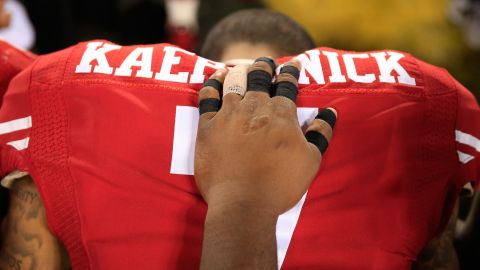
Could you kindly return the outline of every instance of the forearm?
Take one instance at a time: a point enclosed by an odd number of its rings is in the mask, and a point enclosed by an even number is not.
[[[459,263],[456,251],[453,243],[455,230],[456,221],[458,214],[458,201],[453,210],[448,224],[443,233],[430,241],[418,256],[417,261],[412,266],[412,270],[456,270],[460,269]]]
[[[55,242],[51,242],[38,235],[27,235],[22,239],[13,239],[7,240],[8,242],[3,245],[0,251],[0,269],[8,269],[21,270],[25,269],[46,270],[53,270],[68,269],[68,262],[64,260],[62,251],[58,246],[59,244]],[[28,237],[33,237],[30,241]]]
[[[68,258],[64,249],[60,243],[50,232],[46,224],[45,211],[43,204],[32,180],[26,177],[15,183],[10,192],[10,204],[8,213],[2,223],[1,230],[0,263],[0,269],[8,269],[21,270],[25,269],[46,270],[66,269],[68,262]]]
[[[205,224],[201,265],[200,269],[204,270],[229,269],[253,269],[272,270],[277,269],[276,241],[275,232],[276,222],[278,217],[270,212],[257,209],[248,205],[239,203],[226,206],[213,206],[209,207]]]
[[[460,269],[458,260],[456,252],[453,244],[444,240],[440,239],[431,243],[437,247],[433,248],[428,248],[424,249],[419,257],[417,262],[413,264],[412,269],[415,270],[456,270]]]

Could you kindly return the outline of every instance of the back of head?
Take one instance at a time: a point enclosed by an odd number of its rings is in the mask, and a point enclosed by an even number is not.
[[[219,61],[228,45],[241,42],[256,45],[264,45],[268,46],[280,56],[294,55],[315,47],[315,43],[306,31],[300,25],[290,18],[280,13],[265,9],[249,9],[236,12],[224,18],[211,29],[206,38],[200,52],[203,57]]]

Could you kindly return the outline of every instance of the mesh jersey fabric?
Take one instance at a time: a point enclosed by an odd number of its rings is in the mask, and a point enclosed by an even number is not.
[[[0,173],[4,175],[14,170],[28,170],[40,192],[46,209],[49,226],[67,248],[74,269],[198,269],[206,207],[194,184],[192,173],[194,141],[198,116],[197,95],[203,81],[221,65],[167,44],[122,47],[106,41],[90,41],[41,57],[12,80],[0,112],[0,124],[8,128],[0,136],[2,164]],[[335,133],[317,177],[304,198],[296,207],[280,217],[277,232],[281,269],[408,269],[426,242],[443,229],[461,187],[468,181],[478,182],[478,140],[480,133],[478,123],[479,109],[474,97],[444,70],[418,60],[407,54],[393,51],[349,52],[326,48],[318,48],[297,56],[303,63],[298,100],[299,120],[305,122],[315,116],[317,108],[331,106],[339,112]],[[281,64],[291,57],[278,59]]]

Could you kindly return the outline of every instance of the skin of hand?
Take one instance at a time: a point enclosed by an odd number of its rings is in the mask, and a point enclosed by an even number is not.
[[[217,199],[221,204],[232,203],[245,203],[255,205],[259,208],[271,210],[274,214],[279,215],[295,205],[304,194],[318,171],[322,155],[317,147],[306,139],[298,123],[295,103],[283,96],[270,97],[267,92],[248,90],[244,97],[233,93],[224,96],[221,109],[217,112],[207,112],[200,116],[195,154],[195,177],[197,185],[208,205],[216,204]],[[324,120],[317,119],[306,129],[321,132],[328,141],[332,135],[332,128]],[[272,68],[264,61],[256,61],[247,72],[260,71],[272,74]],[[212,87],[205,87],[199,94],[200,100],[210,98],[219,98],[219,92]],[[277,83],[284,81],[297,85],[297,79],[290,74],[284,73],[277,76]],[[212,75],[213,79],[223,82],[227,72],[222,70]],[[285,65],[300,68],[300,62],[292,61]]]
[[[4,9],[5,0],[0,0],[0,28],[3,28],[9,26],[11,17],[11,14]]]
[[[195,179],[198,187],[208,206],[202,255],[201,269],[276,269],[276,256],[275,227],[278,216],[295,205],[305,193],[318,172],[322,156],[332,136],[332,128],[336,119],[336,112],[332,109],[323,110],[322,115],[330,115],[329,120],[317,118],[307,127],[305,136],[298,122],[295,102],[298,91],[298,78],[300,63],[295,60],[286,63],[272,86],[272,77],[275,67],[273,60],[258,60],[248,68],[247,91],[244,97],[234,93],[224,94],[219,111],[221,84],[228,75],[226,70],[219,70],[214,74],[199,93],[200,115],[195,153]],[[207,83],[213,80],[217,84]]]

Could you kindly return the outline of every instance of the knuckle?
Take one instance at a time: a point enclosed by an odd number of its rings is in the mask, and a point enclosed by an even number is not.
[[[297,86],[298,85],[298,81],[292,74],[288,73],[281,73],[277,75],[277,83],[282,82],[288,82],[292,83]]]
[[[300,60],[293,58],[295,59],[292,59],[285,63],[285,66],[292,66],[298,69],[301,69],[302,64],[301,64]]]
[[[203,87],[199,93],[199,98],[200,100],[208,98],[219,98],[219,92],[215,88],[210,86],[205,86],[207,87]]]
[[[276,114],[280,116],[288,116],[295,115],[296,111],[296,105],[288,98],[281,96],[277,96],[272,98],[273,102],[274,100]]]
[[[328,123],[323,120],[319,119],[316,119],[314,122],[312,129],[317,131],[324,135],[327,140],[330,141],[332,137],[333,132],[331,127]]]
[[[277,96],[272,98],[275,102],[276,106],[281,109],[286,109],[291,110],[296,108],[296,105],[289,99],[285,97],[281,96]]]
[[[243,103],[242,101],[241,105],[244,110],[253,112],[254,110],[258,105],[258,99],[254,97],[252,97],[252,95],[247,96],[249,97],[244,98]]]
[[[273,70],[271,68],[269,64],[264,61],[258,61],[254,63],[248,68],[248,71],[249,73],[253,71],[261,70],[266,72],[270,74],[273,74]]]
[[[217,80],[221,82],[223,82],[227,74],[227,70],[223,68],[218,70],[210,76],[209,79],[213,79]]]

